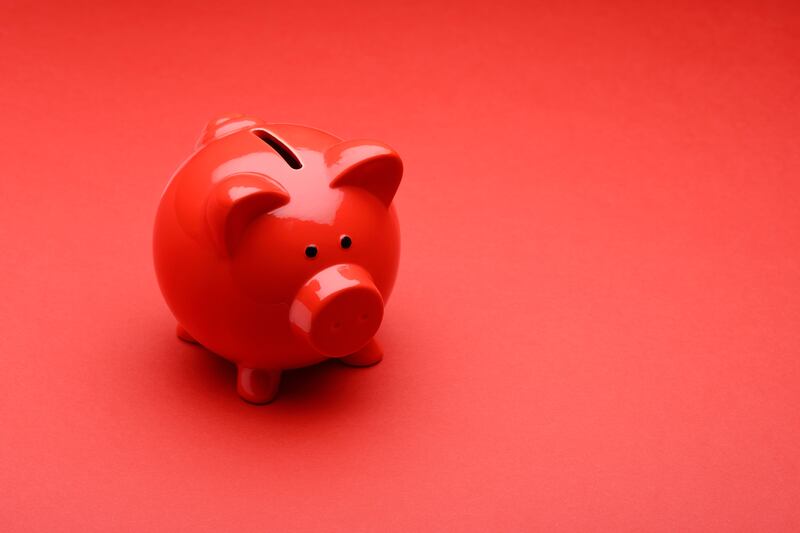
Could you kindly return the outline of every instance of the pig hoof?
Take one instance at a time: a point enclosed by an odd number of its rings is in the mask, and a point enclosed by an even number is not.
[[[378,363],[382,360],[383,352],[374,339],[368,342],[368,344],[358,351],[352,354],[338,359],[342,362],[350,366],[364,367],[374,365]]]
[[[177,337],[182,340],[189,343],[196,344],[200,344],[178,323],[176,330]]]
[[[261,405],[271,402],[277,394],[280,380],[281,372],[242,367],[238,367],[237,384],[237,390],[241,398],[249,403]]]

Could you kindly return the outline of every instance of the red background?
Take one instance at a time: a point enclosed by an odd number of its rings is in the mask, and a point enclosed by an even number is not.
[[[0,530],[109,531],[121,530],[268,531],[795,530],[800,529],[800,12],[795,2],[543,3],[214,2],[161,5],[5,2],[0,9],[0,416]],[[153,215],[167,178],[190,151],[206,119],[225,112],[245,112],[276,122],[306,123],[346,137],[374,137],[393,145],[405,159],[406,173],[397,201],[403,233],[401,273],[380,334],[387,358],[374,369],[351,369],[331,364],[289,373],[276,403],[255,408],[236,397],[232,366],[174,338],[174,324],[155,283],[150,250]]]

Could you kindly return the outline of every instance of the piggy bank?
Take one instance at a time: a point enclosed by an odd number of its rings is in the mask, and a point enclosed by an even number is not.
[[[396,277],[399,258],[399,227],[392,202],[401,180],[403,164],[396,152],[383,143],[366,140],[343,140],[319,130],[298,125],[270,124],[251,117],[230,115],[208,123],[192,156],[177,170],[163,193],[156,217],[154,233],[154,262],[160,289],[177,322],[177,336],[184,341],[196,343],[237,365],[237,391],[244,400],[260,405],[275,398],[282,370],[312,365],[331,358],[350,365],[367,366],[381,361],[382,351],[374,339]]]

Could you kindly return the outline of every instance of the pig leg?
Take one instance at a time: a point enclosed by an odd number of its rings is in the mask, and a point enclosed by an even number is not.
[[[366,366],[370,366],[378,363],[382,360],[383,354],[382,350],[374,339],[371,339],[365,346],[358,351],[350,355],[340,358],[339,360],[344,363],[351,366],[357,366],[361,367]]]
[[[176,333],[178,338],[186,342],[195,344],[199,344],[179,323],[176,329]]]
[[[237,390],[241,398],[250,403],[257,404],[265,404],[271,402],[275,397],[278,391],[281,375],[281,371],[256,369],[239,366],[237,368]]]

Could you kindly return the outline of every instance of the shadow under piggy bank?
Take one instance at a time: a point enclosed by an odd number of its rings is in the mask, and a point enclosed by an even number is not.
[[[370,372],[374,367],[351,367],[335,360],[325,361],[311,366],[287,370],[282,373],[279,393],[273,401],[266,405],[251,404],[241,399],[236,393],[237,368],[235,364],[197,344],[189,344],[175,340],[174,349],[180,352],[182,375],[196,381],[189,387],[196,391],[198,387],[205,391],[205,395],[223,397],[225,402],[235,401],[238,405],[256,410],[284,410],[288,408],[317,409],[323,406],[325,410],[337,407],[343,407],[353,402],[362,402],[363,398],[355,381],[359,374]]]

